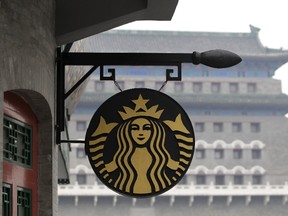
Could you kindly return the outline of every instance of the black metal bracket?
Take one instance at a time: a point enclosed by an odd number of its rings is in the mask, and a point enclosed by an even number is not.
[[[71,46],[62,52],[60,46],[57,50],[57,93],[56,104],[57,108],[56,117],[56,144],[65,143],[82,143],[85,141],[73,140],[61,140],[61,132],[64,131],[65,125],[65,100],[95,71],[97,67],[100,67],[100,80],[115,80],[115,68],[109,68],[108,73],[112,74],[109,76],[105,76],[104,71],[104,66],[119,66],[124,65],[137,66],[141,65],[148,66],[170,66],[177,67],[178,72],[177,76],[170,76],[174,73],[174,69],[166,69],[166,81],[181,81],[182,75],[182,63],[192,63],[196,65],[200,63],[213,68],[225,68],[233,66],[241,62],[242,60],[237,54],[224,50],[213,50],[201,53],[197,52],[189,53],[117,53],[84,53],[68,52]],[[80,66],[80,65],[93,66],[69,91],[65,92],[65,66],[69,65]]]

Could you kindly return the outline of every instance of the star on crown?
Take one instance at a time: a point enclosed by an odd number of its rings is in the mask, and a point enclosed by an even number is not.
[[[118,111],[118,112],[124,121],[130,118],[144,116],[152,117],[158,119],[159,119],[161,115],[164,110],[156,110],[158,109],[158,105],[155,105],[151,107],[148,109],[146,105],[149,100],[150,99],[143,99],[142,95],[140,94],[139,93],[138,99],[131,101],[135,104],[135,108],[133,109],[129,107],[125,106],[123,106],[124,112],[122,111]]]

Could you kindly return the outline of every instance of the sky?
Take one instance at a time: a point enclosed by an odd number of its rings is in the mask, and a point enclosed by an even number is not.
[[[256,27],[260,28],[259,37],[262,44],[266,47],[280,49],[280,48],[288,50],[288,0],[197,0],[179,0],[176,10],[171,21],[139,21],[124,25],[116,29],[150,30],[192,31],[223,32],[250,32],[250,24]],[[282,80],[282,89],[284,93],[288,94],[288,64],[286,64],[277,70],[274,78]]]

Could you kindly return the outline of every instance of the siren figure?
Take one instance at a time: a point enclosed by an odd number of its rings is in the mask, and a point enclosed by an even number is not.
[[[101,115],[98,127],[92,135],[92,138],[89,144],[91,146],[90,151],[95,152],[95,166],[103,166],[102,172],[104,179],[108,179],[109,184],[116,189],[128,193],[139,195],[145,195],[159,192],[163,190],[180,179],[187,168],[183,167],[190,163],[185,157],[192,157],[191,151],[194,147],[190,145],[193,140],[192,136],[183,124],[180,113],[174,121],[170,120],[159,121],[164,110],[158,110],[158,105],[154,105],[148,109],[146,105],[149,99],[143,99],[141,93],[137,99],[132,101],[135,105],[134,109],[129,107],[123,106],[124,111],[117,111],[124,122],[118,123],[106,123],[106,120]],[[105,164],[101,159],[104,153],[100,150],[104,148],[104,144],[112,130],[116,130],[117,150],[111,161]],[[172,159],[171,155],[165,146],[172,145],[183,150],[178,152],[178,159]],[[174,139],[175,143],[167,143],[167,130],[176,134]]]

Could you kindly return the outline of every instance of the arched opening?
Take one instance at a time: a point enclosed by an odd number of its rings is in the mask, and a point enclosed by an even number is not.
[[[76,180],[79,185],[83,185],[87,184],[87,175],[85,171],[84,170],[80,170],[77,174],[76,176]]]
[[[54,145],[52,116],[50,106],[46,100],[41,94],[34,91],[22,89],[4,92],[3,121],[4,125],[3,132],[3,156],[7,158],[3,160],[3,189],[7,195],[6,198],[11,198],[10,203],[5,200],[8,205],[2,209],[10,209],[6,215],[11,216],[17,215],[17,211],[26,211],[25,215],[31,215],[35,216],[40,215],[52,215],[57,204],[53,200],[58,195],[53,182],[57,182],[57,175],[55,175],[55,170],[57,162],[57,147]],[[5,144],[8,150],[13,148],[13,144],[18,144],[20,141],[13,139],[13,131],[18,124],[27,134],[31,133],[31,145],[29,150],[29,135],[24,135],[17,131],[17,136],[23,144],[23,138],[25,144],[16,151],[12,150],[18,155],[14,155],[5,150]],[[21,196],[24,205],[23,208],[18,210],[17,203],[17,196]],[[29,210],[27,202],[30,198],[31,209]],[[30,166],[24,163],[29,163],[29,161],[33,164]],[[9,133],[12,134],[9,142]],[[29,159],[29,154],[33,157]],[[9,191],[12,195],[9,197]],[[23,162],[24,165],[18,164]],[[11,161],[14,157],[15,161]],[[18,172],[19,169],[23,171]]]
[[[226,183],[225,178],[225,174],[227,171],[227,169],[226,168],[222,166],[217,166],[219,167],[215,167],[214,171],[215,175],[215,185],[225,185]]]
[[[243,157],[243,150],[239,144],[236,144],[234,149],[233,150],[233,159],[242,159]]]
[[[223,148],[219,146],[218,145],[214,151],[214,158],[217,159],[223,159],[224,157],[224,148]]]
[[[35,114],[27,103],[19,96],[11,92],[6,92],[4,96],[3,143],[3,190],[6,190],[7,198],[3,204],[3,214],[8,216],[17,215],[38,215],[38,155],[38,121]]]
[[[265,171],[263,168],[264,167],[256,166],[251,168],[252,178],[252,184],[255,185],[259,185],[263,184],[264,178],[263,180]]]
[[[244,183],[244,177],[243,172],[239,169],[237,169],[234,174],[233,181],[234,179],[233,183],[234,181],[234,185],[243,185]]]
[[[204,159],[205,157],[206,152],[204,146],[201,144],[199,144],[196,149],[195,154],[196,159]]]
[[[207,184],[206,174],[204,170],[201,169],[201,171],[200,169],[196,175],[196,184],[199,185],[203,185]]]

